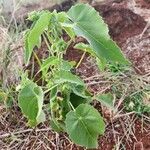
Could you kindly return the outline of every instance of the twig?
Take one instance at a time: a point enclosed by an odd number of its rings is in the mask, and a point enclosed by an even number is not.
[[[18,131],[11,133],[6,133],[2,135],[0,135],[0,139],[8,137],[12,135],[16,135],[25,133],[34,131],[37,132],[44,132],[49,131],[52,129],[50,128],[45,128],[43,129],[39,129],[35,130],[33,129],[29,129]]]
[[[109,81],[97,81],[99,82],[94,81],[92,82],[90,82],[86,84],[87,86],[100,84],[109,83],[111,82]]]
[[[148,21],[145,27],[140,35],[140,39],[141,39],[147,29],[148,29],[150,25],[150,21]]]
[[[115,119],[128,116],[132,114],[135,114],[135,112],[133,111],[128,113],[122,114],[118,115],[120,114],[114,116],[113,119]]]
[[[137,113],[133,111],[128,113],[122,114],[119,115],[119,114],[113,117],[113,119],[116,119],[122,117],[128,116],[132,114],[133,114]]]

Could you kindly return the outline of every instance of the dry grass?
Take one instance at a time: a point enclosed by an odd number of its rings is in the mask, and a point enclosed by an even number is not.
[[[106,129],[106,133],[100,140],[100,144],[103,144],[103,141],[107,141],[109,139],[113,139],[114,148],[119,150],[123,147],[129,146],[131,150],[134,142],[134,146],[139,140],[139,133],[143,134],[144,136],[148,136],[148,133],[150,133],[150,116],[143,114],[139,117],[137,116],[136,112],[126,112],[124,108],[124,102],[125,98],[131,94],[131,93],[140,91],[145,89],[149,85],[150,81],[149,74],[141,76],[130,70],[125,73],[113,74],[110,72],[106,72],[99,74],[96,67],[92,65],[93,63],[90,65],[95,68],[95,75],[88,77],[82,72],[82,76],[87,83],[89,84],[89,88],[93,89],[95,91],[93,88],[97,87],[97,93],[102,93],[107,92],[108,88],[110,90],[113,85],[118,88],[115,94],[118,94],[117,91],[121,91],[121,97],[115,99],[116,103],[115,107],[115,111],[112,111],[105,107],[98,104],[100,103],[94,103],[95,107],[99,110],[104,117],[105,121],[107,125]],[[0,147],[3,149],[15,150],[20,149],[24,150],[25,149],[39,149],[39,150],[43,149],[47,150],[48,149],[61,149],[67,150],[80,149],[82,148],[78,147],[70,141],[67,135],[63,134],[59,134],[52,131],[49,125],[50,120],[47,115],[47,121],[43,124],[40,125],[34,129],[27,128],[25,119],[22,115],[19,110],[16,101],[12,109],[7,109],[1,106],[0,127]],[[84,62],[83,65],[87,65],[87,62],[89,68],[85,68],[85,72],[91,69],[89,63],[92,61]],[[138,128],[139,132],[136,131]],[[137,129],[137,125],[139,126]]]

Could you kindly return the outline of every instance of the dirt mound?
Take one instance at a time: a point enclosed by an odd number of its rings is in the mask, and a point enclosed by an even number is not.
[[[108,25],[110,30],[110,34],[115,41],[117,41],[120,46],[129,38],[139,34],[142,32],[146,24],[145,20],[140,16],[134,13],[134,12],[127,8],[128,7],[124,4],[125,5],[119,4],[110,3],[106,4],[97,4],[94,6],[96,10],[100,12],[100,13],[103,17]]]
[[[125,53],[132,62],[133,63],[133,67],[134,67],[137,73],[142,74],[150,73],[150,27],[144,34],[143,36],[142,34],[142,37],[138,35],[130,38],[126,40],[127,41],[123,44],[122,49],[123,49]]]

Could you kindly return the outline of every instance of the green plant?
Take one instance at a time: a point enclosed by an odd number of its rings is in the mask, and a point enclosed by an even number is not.
[[[7,90],[9,91],[5,91],[1,89],[0,90],[0,104],[5,104],[3,105],[7,108],[12,107],[14,98],[13,95],[14,97],[13,90],[11,89]]]
[[[88,148],[93,148],[97,147],[97,139],[99,134],[103,134],[105,130],[105,124],[102,117],[95,108],[90,105],[90,104],[94,98],[87,88],[85,84],[81,78],[71,72],[72,69],[80,65],[81,61],[77,64],[63,59],[63,57],[71,43],[75,40],[75,36],[82,36],[87,40],[89,44],[79,43],[74,47],[84,51],[84,54],[87,53],[97,60],[97,62],[101,69],[105,67],[107,62],[120,63],[125,65],[129,63],[124,57],[119,48],[110,38],[107,26],[97,12],[91,6],[83,4],[79,4],[72,7],[68,12],[69,13],[63,12],[57,13],[56,11],[50,12],[48,11],[34,12],[30,14],[28,19],[34,22],[32,23],[31,29],[26,32],[25,37],[25,62],[27,66],[33,53],[39,65],[39,70],[35,76],[39,73],[41,73],[41,79],[45,82],[44,86],[38,86],[37,83],[32,81],[33,79],[24,78],[20,87],[18,102],[23,114],[27,117],[29,126],[34,126],[45,120],[44,112],[42,109],[44,100],[44,96],[49,98],[51,119],[51,127],[58,132],[60,131],[64,131],[68,133],[70,138],[77,144],[84,146]],[[40,47],[42,39],[44,40],[48,49],[48,57],[41,60],[39,59],[34,50],[35,47]],[[64,31],[70,38],[69,40],[63,40]]]
[[[125,99],[125,106],[126,110],[130,111],[134,111],[138,114],[140,115],[146,113],[150,113],[150,106],[148,102],[149,100],[149,92],[147,91],[143,91],[141,92],[133,93]],[[145,100],[145,104],[144,102]]]

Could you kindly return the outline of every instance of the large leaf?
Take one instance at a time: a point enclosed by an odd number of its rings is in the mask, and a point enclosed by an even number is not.
[[[98,144],[97,141],[98,136],[99,134],[103,134],[105,130],[105,124],[103,120],[98,111],[91,106],[86,104],[81,104],[73,111],[71,111],[67,114],[65,122],[66,124],[67,133],[68,133],[71,140],[77,144],[84,146],[88,148],[96,148]]]
[[[33,28],[28,31],[25,36],[25,63],[28,64],[32,53],[34,47],[37,46],[39,47],[41,43],[41,35],[48,26],[50,21],[51,15],[51,13],[47,12],[41,12],[41,16],[40,14],[39,18],[34,25]]]
[[[32,126],[37,124],[42,120],[41,116],[45,117],[44,116],[43,111],[42,113],[43,99],[44,95],[42,90],[41,87],[37,86],[35,83],[31,82],[28,84],[20,91],[18,99],[19,106],[21,109],[24,115],[28,118],[29,122],[30,125]]]
[[[107,61],[117,62],[125,64],[128,64],[128,62],[124,57],[120,49],[113,40],[112,41],[108,33],[108,28],[106,24],[104,22],[102,18],[103,17],[100,17],[97,11],[93,8],[87,4],[78,4],[74,6],[68,11],[68,15],[73,25],[73,28],[75,32],[78,36],[81,36],[87,39],[90,44],[92,48],[100,59],[102,57],[106,59],[107,59]]]

